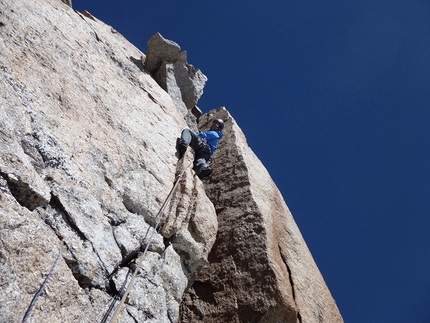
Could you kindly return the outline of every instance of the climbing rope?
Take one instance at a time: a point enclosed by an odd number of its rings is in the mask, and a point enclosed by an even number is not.
[[[102,319],[101,323],[106,323],[114,307],[117,300],[120,300],[120,295],[122,295],[123,294],[126,287],[129,276],[129,272],[128,272],[120,289],[119,288],[119,293],[115,295],[108,309]],[[146,233],[144,240],[145,240],[147,235]],[[150,226],[148,229],[149,230]]]
[[[135,269],[129,284],[122,297],[119,305],[115,311],[113,316],[109,323],[114,323],[117,319],[121,311],[127,297],[130,292],[136,278],[137,274],[141,267],[145,258],[146,254],[155,232],[156,232],[165,210],[171,199],[178,186],[180,180],[186,171],[193,162],[192,162],[180,172],[175,176],[174,184],[171,190],[165,200],[156,217],[156,224],[147,243],[143,253],[136,268]],[[105,316],[105,317],[109,316],[109,312]]]
[[[43,291],[54,270],[58,263],[61,255],[61,250],[60,250],[56,259],[48,274],[42,284],[35,296],[34,296],[32,301],[23,318],[22,323],[25,323],[30,316],[33,309],[37,302],[39,297]]]

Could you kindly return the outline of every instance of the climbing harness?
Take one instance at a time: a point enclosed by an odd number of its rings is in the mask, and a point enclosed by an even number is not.
[[[156,217],[156,224],[152,232],[149,240],[147,243],[143,253],[136,268],[135,269],[129,284],[123,295],[117,308],[114,313],[112,318],[108,323],[114,323],[117,319],[121,311],[127,297],[131,290],[131,288],[134,282],[138,272],[142,265],[145,258],[146,254],[155,232],[156,232],[160,222],[165,210],[171,199],[178,186],[180,180],[190,166],[194,162],[192,162],[180,172],[176,174],[173,187],[172,188],[165,200]],[[113,307],[111,304],[111,307],[104,317],[102,323],[109,315],[110,311]]]
[[[61,250],[60,250],[56,259],[48,274],[42,284],[35,296],[34,296],[32,301],[23,318],[22,323],[25,323],[30,316],[33,309],[37,302],[39,297],[43,291],[54,270],[58,263],[61,255]]]

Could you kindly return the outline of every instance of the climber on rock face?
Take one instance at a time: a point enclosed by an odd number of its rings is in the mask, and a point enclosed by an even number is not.
[[[177,138],[176,147],[176,154],[179,159],[183,157],[188,147],[190,146],[195,150],[194,165],[194,170],[200,179],[202,179],[208,176],[212,173],[212,170],[208,164],[208,161],[218,146],[219,141],[223,136],[222,131],[224,127],[224,123],[221,119],[217,119],[212,122],[210,129],[206,132],[200,132],[197,134],[189,129],[185,129],[182,131],[181,138]]]

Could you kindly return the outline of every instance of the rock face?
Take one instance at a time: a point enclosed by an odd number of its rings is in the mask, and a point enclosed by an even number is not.
[[[117,322],[341,322],[340,314],[281,196],[264,168],[248,147],[244,135],[225,109],[219,109],[201,117],[198,126],[189,116],[202,92],[205,78],[190,67],[183,52],[172,42],[156,38],[163,43],[146,56],[113,29],[87,12],[79,14],[70,7],[71,1],[45,0],[1,0],[0,9],[0,283],[0,322],[21,322],[24,314],[60,251],[60,261],[31,314],[32,322],[105,322],[110,319],[109,308],[131,277],[149,240],[149,247]],[[203,184],[188,167],[193,158],[191,151],[179,163],[174,155],[176,138],[185,126],[206,130],[212,116],[226,120],[226,134],[213,160],[215,170],[211,179]],[[176,172],[186,169],[160,221],[158,215],[172,187]],[[178,58],[156,60],[171,49],[154,50],[167,43]],[[160,86],[165,71],[165,90]]]
[[[67,5],[70,5],[68,6],[72,7],[72,1],[70,0],[60,0]]]
[[[196,123],[196,118],[201,117],[201,111],[196,105],[202,94],[207,78],[200,70],[196,69],[191,65],[187,63],[187,53],[184,51],[180,52],[180,46],[173,41],[165,39],[158,32],[148,40],[148,50],[145,61],[145,69],[150,72],[161,87],[169,93],[186,120],[189,127],[197,132]]]
[[[172,186],[176,171],[185,166],[177,163],[174,145],[177,136],[187,124],[170,96],[142,68],[141,59],[144,55],[114,30],[88,14],[80,15],[59,0],[6,0],[1,2],[0,53],[0,245],[0,276],[3,292],[0,296],[0,322],[19,322],[59,251],[63,254],[60,263],[31,316],[34,322],[100,322],[125,278],[129,277],[137,256],[152,234],[155,218]],[[167,322],[178,320],[180,303],[186,287],[191,284],[197,272],[205,263],[216,236],[217,222],[214,207],[205,194],[201,181],[188,169],[162,220],[162,231],[155,233],[144,263],[119,319],[120,322]]]
[[[217,210],[219,229],[215,244],[209,256],[209,263],[202,269],[193,285],[186,294],[181,309],[181,322],[257,322],[261,323],[292,322],[296,323],[309,322],[343,322],[336,305],[280,193],[264,167],[248,146],[244,135],[234,120],[225,109],[221,108],[201,117],[200,126],[204,128],[215,118],[221,118],[226,122],[224,139],[220,144],[212,163],[214,169],[213,176],[205,183],[206,192]]]

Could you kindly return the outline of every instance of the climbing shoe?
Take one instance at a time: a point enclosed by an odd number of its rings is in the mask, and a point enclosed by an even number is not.
[[[187,150],[187,146],[182,143],[180,138],[177,138],[176,143],[176,157],[177,155],[178,159],[182,159],[185,154],[186,150]]]
[[[200,172],[197,173],[197,176],[201,179],[203,179],[211,175],[212,171],[213,170],[209,167],[207,167],[202,169],[201,168]]]

